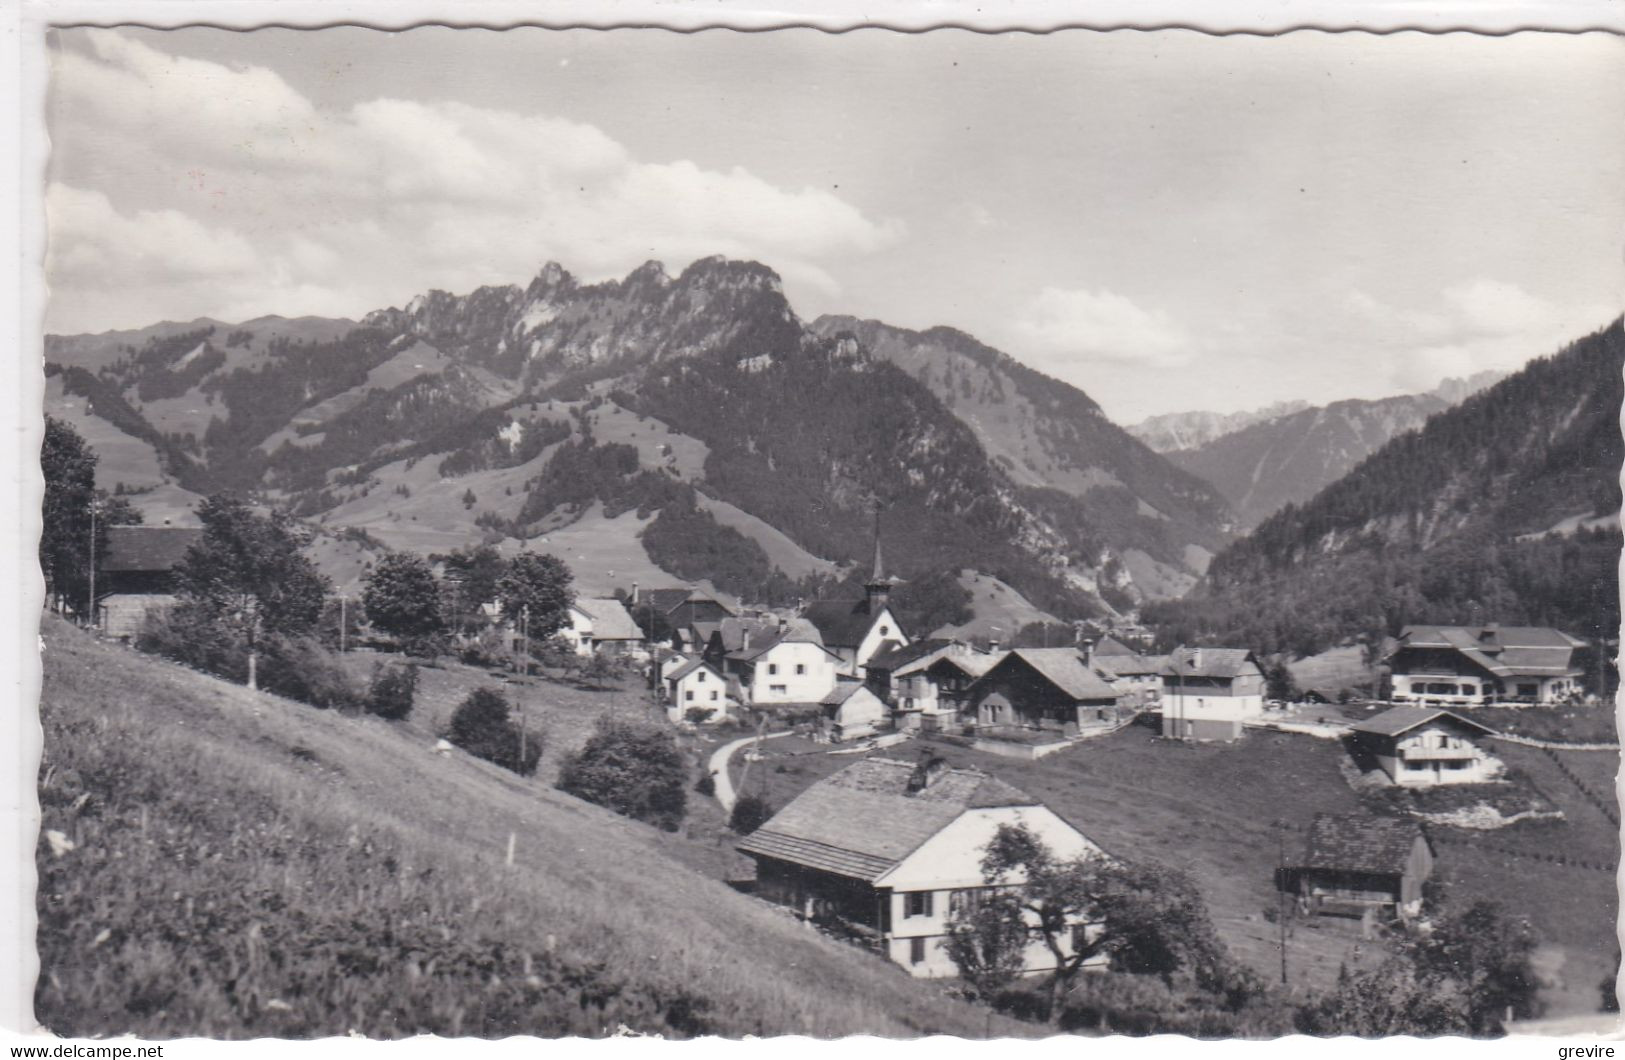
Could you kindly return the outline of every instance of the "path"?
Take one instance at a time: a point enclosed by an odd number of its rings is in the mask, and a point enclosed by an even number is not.
[[[734,790],[728,768],[732,755],[740,748],[758,739],[754,735],[733,741],[724,745],[714,752],[709,761],[709,772],[713,779],[715,796],[725,813],[731,813],[736,800],[736,794]],[[791,735],[790,730],[763,734],[763,740]]]

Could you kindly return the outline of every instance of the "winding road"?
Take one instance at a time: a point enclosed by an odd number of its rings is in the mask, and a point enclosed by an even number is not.
[[[739,748],[755,742],[758,737],[754,735],[730,742],[717,749],[710,758],[708,767],[714,783],[714,796],[726,813],[731,813],[737,798],[729,773],[728,766],[732,756]],[[791,735],[788,730],[763,734],[762,739],[770,739]]]

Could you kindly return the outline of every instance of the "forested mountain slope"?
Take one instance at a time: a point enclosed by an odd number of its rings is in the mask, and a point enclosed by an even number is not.
[[[1223,638],[1265,649],[1312,651],[1343,638],[1387,632],[1413,622],[1551,624],[1585,637],[1613,636],[1620,616],[1615,569],[1619,551],[1622,372],[1625,368],[1625,340],[1618,321],[1428,420],[1420,429],[1400,435],[1301,506],[1289,505],[1214,558],[1202,589],[1185,601],[1160,605],[1149,613],[1170,639]]]

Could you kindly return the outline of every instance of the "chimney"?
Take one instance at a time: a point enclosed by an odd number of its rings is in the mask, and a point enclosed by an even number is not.
[[[1489,623],[1484,626],[1481,631],[1478,638],[1481,643],[1492,643],[1497,637],[1499,628],[1497,623]]]
[[[1201,647],[1192,648],[1188,656],[1189,662],[1189,666],[1193,671],[1201,668]]]
[[[908,794],[915,794],[929,788],[949,768],[946,760],[933,754],[929,749],[922,749],[920,761],[916,766],[908,781],[906,790]]]
[[[1084,638],[1081,642],[1081,647],[1084,661],[1086,666],[1093,667],[1095,656],[1095,642],[1091,639]]]
[[[743,630],[742,637],[742,646],[741,650],[749,651],[751,640],[751,632],[748,627]]]

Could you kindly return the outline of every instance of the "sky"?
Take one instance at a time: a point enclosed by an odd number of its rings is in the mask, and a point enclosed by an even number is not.
[[[1118,423],[1191,408],[1236,412],[1294,398],[1318,402],[1428,390],[1443,378],[1517,366],[1609,322],[1621,312],[1625,190],[1625,41],[1605,35],[1293,34],[1270,38],[1214,37],[1190,31],[1024,34],[847,32],[457,30],[433,27],[409,30],[55,30],[50,47],[47,331],[77,334],[206,316],[234,322],[270,313],[357,316],[428,290],[525,282],[551,259],[585,279],[617,277],[654,258],[673,271],[712,253],[757,260],[779,271],[798,314],[846,313],[912,328],[955,326],[1091,394]]]

